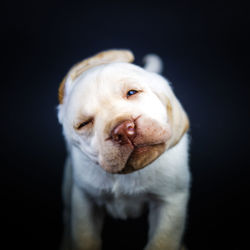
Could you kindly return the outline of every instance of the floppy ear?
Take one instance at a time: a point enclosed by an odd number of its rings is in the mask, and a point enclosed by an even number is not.
[[[171,98],[171,102],[169,98],[167,98],[167,107],[168,120],[171,130],[171,138],[170,138],[168,146],[169,148],[175,146],[180,140],[185,133],[189,128],[189,120],[187,115],[180,103],[177,99],[173,93],[172,92]]]
[[[59,99],[59,104],[62,104],[65,94],[71,87],[74,80],[85,71],[95,66],[96,66],[113,62],[133,62],[134,58],[133,54],[131,51],[127,50],[107,50],[109,51],[104,51],[97,54],[89,58],[85,59],[72,67],[62,81],[59,87],[58,97]]]
[[[148,83],[150,87],[153,92],[159,99],[165,107],[167,112],[167,117],[168,121],[167,121],[170,128],[171,136],[167,144],[167,148],[170,148],[176,145],[180,140],[184,134],[188,131],[189,127],[189,120],[187,115],[185,111],[180,103],[176,97],[172,89],[170,84],[166,79],[159,75],[150,73],[149,78],[150,79]]]

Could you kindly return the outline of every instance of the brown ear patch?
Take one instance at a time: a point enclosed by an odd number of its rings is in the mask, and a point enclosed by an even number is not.
[[[60,84],[58,91],[58,96],[59,104],[62,104],[63,103],[64,93],[65,87],[66,77],[68,76],[65,76]]]
[[[129,62],[129,63],[133,62],[134,58],[134,56],[132,52],[128,50],[107,50],[109,51],[104,51],[99,53],[80,62],[73,66],[68,73],[64,78],[60,84],[58,94],[59,103],[62,105],[65,92],[65,86],[66,80],[69,76],[73,82],[78,76],[79,76],[85,71],[95,66],[96,66],[113,62]]]
[[[174,99],[173,103],[172,105],[169,99],[167,99],[167,103],[166,107],[168,116],[168,121],[171,128],[172,133],[170,142],[169,147],[173,147],[174,146],[179,142],[182,137],[188,130],[190,126],[189,120],[187,115],[186,113],[180,104],[177,100],[175,96]]]
[[[167,109],[168,121],[171,127],[172,127],[173,123],[173,113],[172,106],[169,99],[167,97]]]

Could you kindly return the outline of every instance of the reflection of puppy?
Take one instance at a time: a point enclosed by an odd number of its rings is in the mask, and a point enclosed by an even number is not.
[[[181,105],[173,93],[169,84],[163,77],[150,71],[159,71],[160,61],[155,55],[147,57],[145,69],[132,64],[133,56],[130,51],[122,50],[112,50],[100,53],[77,64],[68,73],[61,84],[59,90],[59,103],[58,114],[59,120],[62,125],[69,155],[66,164],[64,180],[65,220],[65,235],[63,245],[64,249],[85,250],[101,249],[101,241],[100,234],[102,226],[104,211],[117,218],[123,218],[139,216],[144,206],[149,206],[149,240],[145,249],[155,249],[175,250],[179,249],[185,222],[185,214],[189,191],[188,150],[188,138],[185,134],[189,127],[188,118]]]

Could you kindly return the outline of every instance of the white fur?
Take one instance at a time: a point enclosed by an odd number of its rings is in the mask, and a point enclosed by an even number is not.
[[[140,215],[146,203],[149,208],[149,240],[145,250],[157,249],[174,250],[179,249],[185,222],[185,212],[188,199],[190,176],[188,168],[188,154],[189,138],[185,134],[176,146],[167,150],[151,164],[138,171],[126,175],[107,173],[100,165],[102,150],[101,138],[104,123],[110,120],[109,114],[130,113],[135,116],[139,115],[148,116],[164,126],[168,121],[164,100],[166,96],[172,101],[175,97],[167,81],[162,77],[154,73],[148,72],[135,65],[124,63],[113,63],[106,65],[97,66],[84,72],[75,80],[67,80],[63,104],[59,105],[58,119],[63,126],[63,132],[65,136],[69,156],[65,166],[64,187],[64,197],[66,209],[65,216],[66,227],[63,248],[68,249],[80,250],[89,249],[100,249],[101,245],[100,232],[102,226],[103,208],[111,215],[117,218],[125,219],[129,217],[136,217]],[[130,103],[119,101],[121,88],[121,84],[127,84],[127,80],[133,85],[144,90],[139,100]],[[77,133],[73,127],[79,114],[87,117],[97,113],[94,130]],[[155,57],[148,57],[147,70],[157,72],[161,70],[161,61]],[[120,77],[124,78],[125,82],[120,83]],[[111,102],[105,102],[106,97]],[[71,231],[72,238],[68,238]]]

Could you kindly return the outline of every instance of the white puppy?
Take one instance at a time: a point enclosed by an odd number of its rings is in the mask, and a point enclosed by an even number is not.
[[[65,77],[59,88],[59,97],[58,118],[63,127],[68,153],[65,169],[63,192],[65,207],[65,233],[63,245],[64,249],[82,250],[90,250],[101,249],[101,231],[105,212],[116,218],[138,217],[146,205],[149,210],[149,224],[148,241],[145,250],[179,250],[184,229],[186,209],[189,193],[189,187],[190,177],[188,167],[188,137],[186,133],[189,127],[189,122],[186,114],[173,92],[167,80],[154,72],[160,71],[161,61],[155,56],[147,56],[145,69],[132,64],[133,54],[126,50],[110,50],[98,54],[81,62],[73,67]]]

